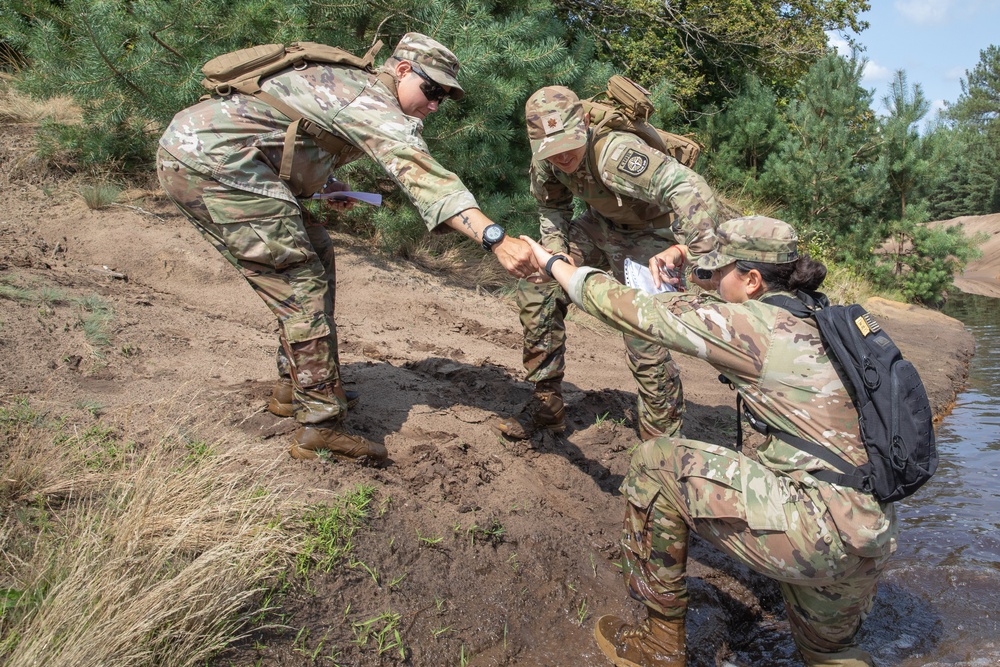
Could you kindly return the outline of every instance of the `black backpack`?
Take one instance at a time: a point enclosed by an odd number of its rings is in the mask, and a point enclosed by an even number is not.
[[[781,294],[765,297],[760,301],[784,308],[800,318],[812,317],[816,321],[827,353],[849,393],[858,412],[861,437],[870,461],[857,468],[821,445],[767,426],[742,405],[737,408],[755,429],[765,434],[770,433],[830,464],[839,472],[824,470],[811,473],[818,479],[872,493],[878,501],[889,502],[908,497],[929,480],[936,470],[938,461],[931,409],[924,386],[914,366],[903,358],[899,349],[871,314],[860,305],[834,306],[821,293],[800,291],[795,298]]]

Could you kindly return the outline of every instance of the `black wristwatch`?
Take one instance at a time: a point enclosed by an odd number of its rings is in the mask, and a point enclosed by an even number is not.
[[[487,252],[492,252],[493,247],[504,239],[506,235],[505,231],[500,225],[493,223],[484,228],[482,235],[482,247]]]

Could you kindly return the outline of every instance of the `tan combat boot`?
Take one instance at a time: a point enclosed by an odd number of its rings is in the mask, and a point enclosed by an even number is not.
[[[873,667],[874,663],[870,654],[856,647],[833,653],[822,653],[799,646],[799,650],[807,667]]]
[[[294,416],[294,389],[291,381],[285,377],[277,381],[273,388],[272,393],[267,405],[267,410],[273,414],[280,417],[290,417]],[[360,399],[360,393],[353,391],[345,390],[347,408],[351,409],[356,406]]]
[[[544,430],[556,433],[562,433],[565,429],[565,408],[561,393],[561,386],[557,384],[547,386],[537,385],[531,399],[518,416],[501,419],[494,424],[494,430],[505,437],[516,440],[530,439],[537,431]]]
[[[324,450],[332,457],[343,460],[352,460],[365,457],[380,461],[387,458],[387,451],[384,445],[372,442],[358,436],[350,435],[342,431],[339,423],[329,421],[314,425],[303,425],[294,433],[289,455],[297,459],[314,459],[318,457],[317,451]]]
[[[676,619],[667,619],[655,611],[649,610],[647,619],[638,625],[632,626],[616,616],[606,615],[600,618],[595,627],[595,638],[598,645],[616,667],[686,667],[686,643],[684,618]]]

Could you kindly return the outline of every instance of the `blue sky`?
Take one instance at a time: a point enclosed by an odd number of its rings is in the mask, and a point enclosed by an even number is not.
[[[871,26],[858,35],[852,35],[866,50],[861,54],[869,60],[863,81],[865,87],[874,90],[874,108],[882,109],[881,100],[888,92],[890,82],[897,69],[905,70],[910,84],[919,83],[925,96],[933,104],[927,119],[932,118],[945,102],[955,102],[961,93],[960,79],[979,62],[979,53],[992,44],[1000,45],[1000,0],[870,0],[873,9],[861,15]],[[846,54],[846,43],[841,35],[830,34],[830,43]]]

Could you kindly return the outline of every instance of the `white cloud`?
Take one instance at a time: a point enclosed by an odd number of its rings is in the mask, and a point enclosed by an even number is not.
[[[966,77],[967,69],[959,66],[951,68],[945,72],[945,80],[952,81],[956,82]]]
[[[866,86],[876,87],[880,84],[888,82],[894,74],[891,70],[872,61],[868,61],[863,72],[862,81]]]
[[[945,100],[939,99],[931,102],[928,114],[925,118],[929,119],[933,119],[937,117],[938,113],[946,108],[946,104]]]
[[[925,25],[937,25],[946,19],[955,0],[895,0],[894,8],[913,23]]]
[[[849,56],[851,52],[851,48],[849,42],[844,37],[837,33],[833,32],[827,32],[827,44],[831,47],[840,55],[845,56]]]

